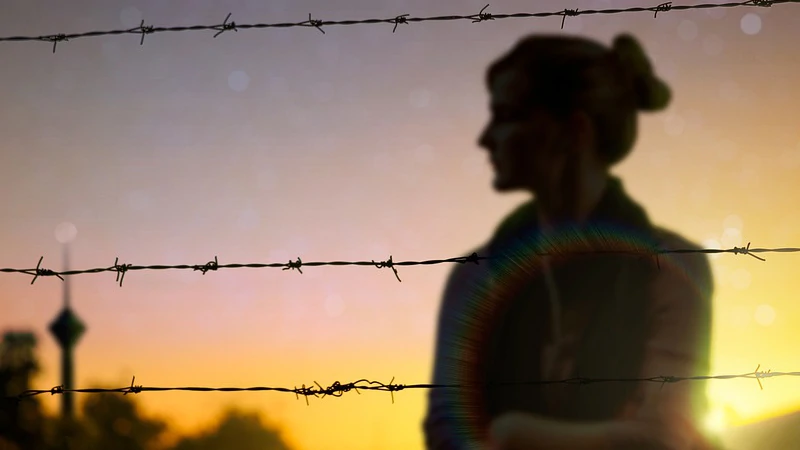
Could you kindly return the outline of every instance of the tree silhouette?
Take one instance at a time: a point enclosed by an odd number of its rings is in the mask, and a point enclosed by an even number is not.
[[[51,420],[47,429],[48,439],[53,447],[60,450],[118,449],[123,450],[158,450],[158,439],[166,428],[166,424],[162,420],[143,417],[138,408],[136,401],[130,396],[114,393],[100,393],[89,396],[82,408],[83,415],[77,419],[56,417]]]
[[[49,417],[44,414],[36,396],[7,401],[6,397],[14,397],[31,388],[31,377],[40,369],[35,355],[36,339],[32,333],[20,332],[6,332],[0,345],[0,450],[78,450],[101,449],[130,450],[156,450],[160,448],[159,439],[168,426],[163,420],[144,417],[139,410],[134,395],[124,395],[120,393],[96,393],[87,397],[79,417]],[[240,411],[232,408],[225,411],[219,422],[211,429],[192,436],[183,437],[171,450],[212,450],[233,448],[239,450],[291,450],[278,429],[263,423],[257,413]]]
[[[48,449],[59,450],[87,450],[91,448],[91,442],[86,425],[81,421],[75,418],[69,417],[65,418],[58,415],[53,417],[47,417],[47,419],[44,430],[45,437],[48,443]]]
[[[83,409],[83,421],[88,433],[88,448],[103,448],[123,450],[142,450],[154,448],[159,438],[166,428],[166,423],[158,419],[146,418],[142,416],[134,399],[130,396],[112,393],[94,394],[86,400]]]
[[[33,450],[46,448],[46,443],[43,437],[43,430],[45,419],[38,400],[30,397],[18,400],[6,400],[8,396],[16,396],[29,389],[32,376],[38,372],[39,366],[35,356],[36,339],[33,333],[27,332],[5,332],[0,347],[0,448]]]
[[[257,413],[228,409],[225,413],[216,427],[211,431],[203,432],[196,436],[182,438],[171,450],[212,450],[225,449],[250,450],[291,450],[277,429],[267,425],[263,424]]]

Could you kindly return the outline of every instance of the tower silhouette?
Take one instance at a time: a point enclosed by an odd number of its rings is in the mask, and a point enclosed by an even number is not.
[[[64,276],[63,287],[63,295],[64,305],[62,311],[50,325],[49,330],[61,347],[62,367],[62,385],[65,390],[74,389],[73,379],[74,371],[74,349],[79,339],[86,330],[85,326],[71,308],[70,301],[70,276]],[[62,417],[72,417],[74,413],[73,393],[65,391],[62,395]],[[64,271],[69,271],[68,246],[64,243]]]

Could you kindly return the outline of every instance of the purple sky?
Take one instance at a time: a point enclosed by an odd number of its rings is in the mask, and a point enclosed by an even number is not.
[[[54,55],[48,42],[0,42],[0,249],[0,267],[31,268],[44,255],[43,267],[61,269],[61,246],[53,234],[58,224],[69,221],[78,231],[70,250],[72,268],[108,267],[115,261],[138,264],[203,264],[217,255],[222,263],[334,260],[409,260],[461,256],[485,241],[503,214],[526,197],[494,194],[485,153],[475,143],[488,115],[483,77],[487,65],[529,32],[560,32],[560,18],[535,19],[412,23],[393,29],[389,24],[327,27],[325,35],[312,28],[241,30],[212,38],[214,31],[149,34],[140,47],[138,35],[106,36],[60,42]],[[386,269],[339,267],[306,268],[303,274],[272,269],[241,269],[201,275],[190,271],[129,272],[121,289],[111,273],[74,276],[71,284],[75,310],[89,327],[77,350],[76,384],[125,386],[133,375],[145,385],[285,385],[365,378],[415,383],[429,380],[436,313],[448,265],[400,268],[401,283]],[[568,17],[563,32],[590,36],[607,43],[620,31],[636,34],[675,96],[668,111],[642,117],[636,150],[616,171],[655,221],[708,246],[798,246],[796,192],[800,153],[797,43],[800,39],[800,5],[667,12]],[[93,1],[49,2],[7,1],[0,22],[0,36],[39,35],[139,27],[221,23],[229,12],[235,22],[299,22],[309,18],[330,20],[476,14],[486,2],[374,1]],[[348,448],[413,448],[420,445],[424,391],[397,393],[395,406],[380,394],[317,400],[309,407],[284,394],[147,393],[137,398],[148,412],[166,417],[184,430],[209,421],[225,401],[258,409],[281,423],[301,448],[324,448],[307,424],[325,422],[326,437]],[[727,255],[712,260],[717,284],[713,371],[741,374],[761,363],[783,371],[797,370],[793,353],[800,313],[791,292],[799,290],[793,256],[767,255],[768,263]],[[37,331],[43,370],[36,387],[48,388],[59,383],[57,348],[45,329],[60,307],[61,282],[0,273],[0,327]],[[722,380],[710,388],[716,406],[730,406],[744,419],[798,406],[796,384],[764,391]],[[611,8],[611,1],[505,1],[491,4],[487,12],[502,13]],[[654,6],[657,2],[614,1],[613,7]],[[361,435],[346,431],[353,420],[364,423]],[[59,399],[46,397],[43,401],[53,411]]]

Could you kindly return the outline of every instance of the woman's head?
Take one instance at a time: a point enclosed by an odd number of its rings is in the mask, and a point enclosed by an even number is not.
[[[507,53],[488,68],[486,82],[492,97],[492,120],[481,135],[479,144],[490,150],[497,174],[495,185],[498,189],[534,188],[540,177],[546,176],[553,157],[565,158],[571,152],[589,151],[605,169],[623,159],[631,150],[636,138],[638,111],[657,111],[666,107],[671,97],[669,88],[653,74],[651,64],[636,40],[625,34],[616,37],[610,49],[592,40],[576,37],[552,35],[534,35],[523,38]]]

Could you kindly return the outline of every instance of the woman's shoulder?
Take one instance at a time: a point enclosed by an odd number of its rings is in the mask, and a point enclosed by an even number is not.
[[[452,289],[453,286],[464,286],[469,283],[473,283],[485,279],[489,274],[489,260],[484,260],[486,259],[475,262],[454,263],[448,275],[447,282],[447,290]],[[485,257],[489,256],[489,244],[485,244],[463,254],[466,256],[476,254],[480,257]]]
[[[454,263],[447,276],[443,292],[443,301],[441,306],[443,310],[452,311],[462,309],[471,298],[475,298],[476,293],[484,292],[490,281],[490,274],[489,265],[487,260],[479,260],[477,264],[474,262]],[[487,256],[487,246],[483,246],[466,253],[465,256],[476,252],[480,256]]]
[[[475,262],[454,263],[454,266],[449,274],[449,280],[462,280],[483,274],[488,270],[488,260],[479,260]],[[480,257],[489,257],[489,244],[484,244],[476,248],[465,253],[464,256],[476,254]]]
[[[659,255],[660,265],[663,269],[666,263],[667,270],[665,276],[676,271],[681,275],[692,279],[700,286],[710,288],[712,283],[711,270],[708,255],[702,252],[703,247],[680,234],[667,228],[655,226],[654,235],[658,249],[668,252]],[[670,250],[688,250],[688,252],[669,253]]]
[[[682,248],[690,249],[694,250],[703,248],[699,244],[695,243],[682,235],[673,230],[659,226],[653,226],[654,234],[659,245],[667,245],[672,247],[679,246]]]

